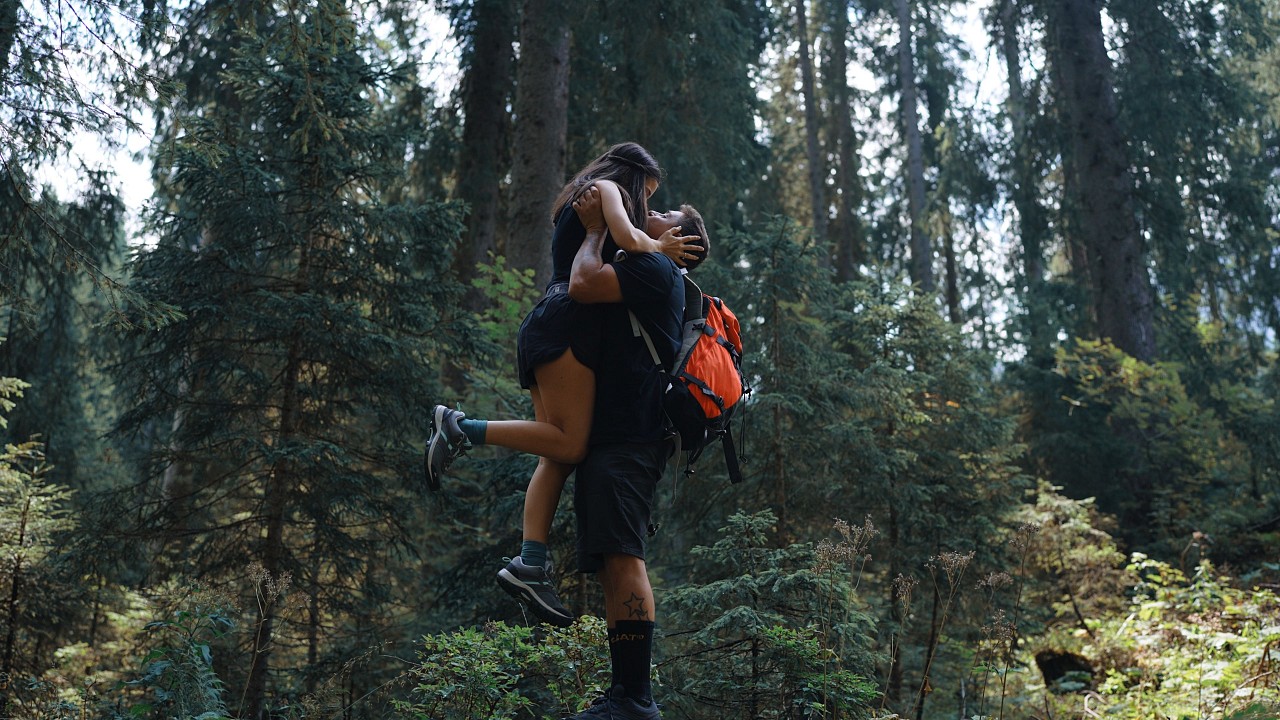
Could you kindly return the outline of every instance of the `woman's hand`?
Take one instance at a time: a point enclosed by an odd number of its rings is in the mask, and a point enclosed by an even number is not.
[[[681,228],[677,226],[670,228],[658,238],[661,252],[673,261],[680,267],[684,267],[687,261],[695,259],[703,247],[693,242],[701,238],[697,235],[679,235]]]

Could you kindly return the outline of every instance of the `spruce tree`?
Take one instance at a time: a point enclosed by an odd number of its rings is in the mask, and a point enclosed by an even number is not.
[[[769,510],[750,515],[738,513],[729,517],[718,541],[692,548],[693,582],[664,594],[662,623],[671,641],[660,646],[665,657],[657,665],[668,691],[663,715],[749,719],[794,717],[794,711],[802,707],[826,717],[865,717],[875,695],[869,619],[855,591],[858,556],[865,549],[864,536],[820,544],[802,543],[779,546],[769,533],[777,519]]]
[[[135,488],[142,526],[161,553],[154,573],[177,571],[220,585],[292,586],[307,605],[250,602],[252,643],[236,664],[246,676],[229,679],[242,715],[260,717],[299,677],[272,685],[274,671],[326,658],[331,662],[377,638],[418,589],[402,574],[421,477],[419,444],[426,434],[434,386],[433,367],[457,349],[447,338],[466,335],[443,325],[440,313],[461,297],[446,273],[461,226],[458,209],[434,200],[385,203],[384,194],[403,174],[409,138],[388,117],[384,102],[405,76],[399,68],[370,62],[356,45],[358,22],[341,1],[240,3],[241,15],[224,15],[213,36],[230,49],[226,70],[219,75],[223,101],[175,119],[181,128],[164,156],[172,199],[148,218],[158,243],[138,255],[132,284],[142,295],[178,305],[186,319],[153,332],[137,333],[121,375],[136,400],[119,429],[153,437],[152,473]]]
[[[1169,332],[1177,321],[1170,317],[1186,305],[1198,306],[1211,322],[1249,326],[1265,315],[1274,281],[1272,264],[1274,199],[1266,197],[1276,168],[1274,156],[1258,150],[1274,140],[1274,118],[1267,118],[1266,99],[1270,92],[1257,86],[1253,68],[1273,46],[1277,24],[1257,0],[1235,0],[1229,3],[1191,2],[1116,2],[1110,5],[1118,47],[1125,48],[1116,64],[1117,119],[1140,162],[1135,169],[1139,217],[1161,295],[1160,357],[1195,362],[1202,359],[1183,354],[1197,345]]]

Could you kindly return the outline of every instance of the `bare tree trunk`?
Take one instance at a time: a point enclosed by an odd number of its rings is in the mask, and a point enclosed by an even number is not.
[[[465,80],[462,152],[457,195],[469,205],[468,230],[463,245],[458,248],[455,267],[461,281],[469,288],[465,303],[469,310],[482,310],[483,295],[470,285],[477,264],[488,262],[490,253],[497,250],[496,234],[501,178],[505,172],[503,142],[507,134],[507,105],[512,82],[513,56],[516,22],[514,0],[478,0],[473,7],[474,28],[472,61]]]
[[[1024,247],[1033,242],[1035,252],[1027,252],[1024,258],[1024,269],[1029,281],[1042,279],[1043,274],[1043,259],[1040,246],[1041,236],[1029,230],[1039,230],[1043,222],[1043,214],[1035,201],[1037,185],[1031,176],[1032,151],[1028,128],[1027,97],[1021,74],[1021,56],[1018,37],[1017,0],[1001,0],[999,40],[1008,80],[1009,89],[1006,107],[1012,130],[1015,182],[1013,197],[1021,222]],[[1032,222],[1032,217],[1038,218],[1039,222]]]
[[[785,432],[782,427],[785,418],[780,404],[773,407],[773,419],[774,496],[772,501],[777,513],[780,535],[785,538],[790,538],[791,529],[789,525],[786,451],[784,442]],[[787,361],[784,355],[781,340],[778,336],[783,325],[780,310],[780,301],[776,296],[772,301],[770,310],[773,333],[770,351],[772,366],[778,374],[787,373]],[[772,267],[779,267],[783,260],[777,254],[776,249],[770,263]]]
[[[285,457],[275,462],[267,478],[263,492],[265,533],[260,553],[262,565],[268,577],[280,583],[283,573],[287,550],[284,534],[290,500],[298,484],[297,469],[286,451]],[[247,680],[242,711],[244,717],[265,719],[268,714],[265,704],[273,645],[274,626],[278,613],[279,604],[274,597],[269,597],[259,605],[257,623],[252,646],[251,666]],[[303,367],[302,340],[299,328],[295,327],[287,345],[287,352],[281,383],[278,431],[275,438],[278,448],[287,449],[298,435],[302,426],[303,398],[301,391]],[[313,233],[305,241],[300,251],[294,293],[301,295],[311,289],[313,283],[311,258],[312,246],[317,240]]]
[[[945,289],[944,293],[948,319],[953,324],[958,326],[964,321],[960,306],[959,273],[951,215],[948,211],[943,220],[945,228],[942,234],[945,268]]]
[[[281,459],[272,470],[264,490],[266,531],[262,549],[262,564],[268,575],[278,580],[282,574],[285,553],[284,530],[289,497],[295,486],[293,462]],[[269,598],[260,605],[256,630],[253,641],[250,673],[246,685],[245,701],[243,707],[245,718],[265,718],[269,715],[264,707],[273,645],[274,624],[277,617],[278,604]],[[293,338],[285,370],[279,437],[281,447],[286,446],[296,435],[299,409],[298,386],[300,382],[301,364],[298,338]]]
[[[1047,324],[1044,274],[1043,241],[1047,233],[1046,215],[1038,200],[1039,184],[1028,126],[1027,95],[1022,81],[1016,0],[1001,0],[999,15],[999,42],[1007,74],[1009,89],[1006,107],[1011,123],[1014,183],[1012,198],[1017,213],[1023,252],[1023,270],[1026,282],[1027,333],[1026,342],[1029,357],[1039,365],[1048,357],[1052,338]]]
[[[102,607],[102,594],[103,580],[94,573],[93,578],[95,587],[94,592],[94,598],[91,610],[90,626],[87,638],[87,646],[91,648],[96,648],[96,639]]]
[[[923,214],[925,203],[925,188],[923,164],[923,141],[919,126],[918,107],[918,95],[915,73],[912,36],[912,0],[896,0],[899,36],[898,59],[902,127],[907,149],[907,183],[910,230],[910,278],[923,292],[933,292],[936,288],[932,265],[932,244],[923,229]]]
[[[1088,289],[1091,306],[1088,313],[1081,316],[1081,325],[1076,334],[1095,334],[1099,315],[1098,298],[1094,288],[1092,252],[1083,235],[1082,224],[1079,219],[1080,212],[1072,203],[1064,201],[1060,219],[1072,278],[1083,288]],[[1064,147],[1062,152],[1063,164],[1063,199],[1075,198],[1079,193],[1078,188],[1083,182],[1075,153],[1071,147]]]
[[[860,162],[850,103],[850,94],[846,77],[848,61],[847,49],[848,19],[849,8],[847,0],[829,2],[831,59],[825,68],[825,85],[829,88],[832,101],[831,119],[834,127],[831,136],[836,147],[837,170],[836,185],[838,192],[833,238],[837,281],[848,281],[855,277],[858,266],[866,261],[866,250],[861,221],[857,214],[862,201],[862,187],[859,175]]]
[[[313,543],[312,552],[312,559],[310,571],[311,575],[308,579],[307,648],[307,662],[308,672],[306,676],[306,688],[309,693],[314,693],[318,686],[319,677],[316,672],[319,662],[320,627],[322,623],[322,610],[320,601],[321,587],[320,579],[322,573],[320,556]]]
[[[928,695],[932,692],[930,677],[930,660],[933,656],[938,642],[941,622],[940,615],[941,597],[936,581],[933,585],[929,635],[925,647],[926,658],[925,669],[921,682],[920,688],[915,700],[914,715],[916,720],[923,720],[924,705]]]
[[[1127,144],[1119,129],[1110,60],[1105,49],[1098,0],[1054,0],[1050,5],[1049,39],[1053,46],[1060,98],[1064,107],[1079,181],[1075,187],[1082,235],[1086,239],[1098,313],[1098,333],[1129,354],[1146,362],[1156,358],[1153,315],[1154,300],[1134,204],[1135,185],[1127,162]]]
[[[825,185],[826,163],[821,151],[819,135],[819,118],[815,85],[815,78],[808,27],[806,0],[795,0],[795,8],[802,92],[804,106],[806,151],[810,196],[812,231],[818,247],[824,249],[829,247],[827,235],[828,219]],[[832,263],[829,251],[818,254],[823,267],[830,267]]]
[[[518,63],[515,107],[512,209],[507,256],[515,267],[535,269],[535,282],[542,284],[550,279],[551,203],[564,182],[567,121],[570,32],[567,21],[567,5],[555,0],[525,0],[520,35],[520,58]]]

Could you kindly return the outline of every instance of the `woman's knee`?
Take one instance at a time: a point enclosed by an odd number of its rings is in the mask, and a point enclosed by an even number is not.
[[[588,443],[585,439],[581,441],[569,441],[566,445],[563,462],[567,464],[576,466],[585,460],[588,452]]]
[[[538,458],[538,468],[534,473],[543,475],[549,478],[553,478],[562,484],[574,470],[576,464],[563,461],[556,457],[543,456]]]
[[[554,451],[542,456],[542,460],[560,465],[567,466],[566,475],[571,473],[573,469],[585,459],[588,451],[588,442],[584,439],[580,441],[569,438],[554,444]]]

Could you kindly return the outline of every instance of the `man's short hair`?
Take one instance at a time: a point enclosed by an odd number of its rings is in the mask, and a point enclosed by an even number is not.
[[[685,268],[691,272],[708,257],[710,252],[710,239],[703,218],[697,210],[688,204],[680,206],[679,210],[684,214],[684,220],[680,225],[681,235],[697,235],[700,239],[691,244],[701,245],[701,250],[694,259],[686,261]]]

